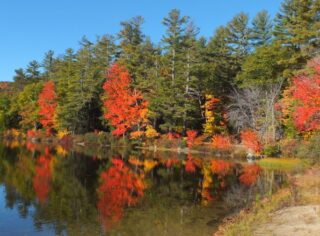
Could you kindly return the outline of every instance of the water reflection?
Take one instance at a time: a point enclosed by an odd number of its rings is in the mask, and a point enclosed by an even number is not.
[[[163,234],[168,235],[207,235],[212,233],[224,216],[241,208],[259,196],[270,193],[279,187],[285,180],[285,175],[280,172],[263,170],[258,166],[224,160],[210,159],[205,159],[192,155],[183,156],[172,153],[152,153],[114,149],[98,150],[89,156],[66,146],[54,146],[29,143],[7,143],[4,145],[0,144],[0,184],[5,188],[5,197],[1,201],[5,201],[5,210],[15,211],[20,217],[32,221],[33,232],[44,232],[48,234],[62,234],[77,235],[81,234],[96,235],[106,234],[137,235]]]

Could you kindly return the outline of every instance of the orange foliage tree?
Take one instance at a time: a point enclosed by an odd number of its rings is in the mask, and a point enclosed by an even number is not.
[[[139,131],[146,122],[147,118],[147,102],[143,100],[143,97],[141,93],[135,89],[130,88],[131,81],[128,70],[124,67],[117,64],[113,64],[109,70],[106,81],[103,86],[105,93],[104,104],[105,110],[104,117],[111,122],[111,125],[115,127],[112,133],[117,136],[124,135],[127,131],[136,127]]]
[[[252,130],[245,130],[241,131],[241,135],[240,133],[242,143],[249,149],[250,149],[256,153],[260,153],[262,149],[262,146],[259,140],[259,138],[256,132]]]
[[[317,58],[308,63],[308,68],[312,70],[312,73],[303,73],[293,78],[292,82],[288,89],[284,91],[283,98],[279,104],[283,115],[293,119],[293,123],[296,129],[301,133],[311,131],[320,130],[320,58]]]
[[[56,95],[55,90],[55,86],[53,81],[46,81],[44,85],[42,90],[39,95],[38,102],[39,106],[39,110],[40,122],[47,131],[47,132],[51,132],[51,131],[54,126],[54,117],[57,106]]]
[[[213,135],[212,142],[212,147],[217,149],[226,150],[230,149],[231,147],[231,141],[229,136],[221,135],[215,135],[214,137]]]
[[[123,211],[126,206],[132,206],[138,203],[138,200],[143,196],[145,187],[142,180],[140,176],[129,169],[122,160],[117,158],[112,158],[112,166],[107,170],[101,173],[101,183],[97,190],[99,194],[99,200],[97,204],[97,208],[99,209],[101,220],[104,224],[107,230],[111,228],[113,225],[121,220],[123,215]]]

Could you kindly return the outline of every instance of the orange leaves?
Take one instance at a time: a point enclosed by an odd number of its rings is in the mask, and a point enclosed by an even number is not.
[[[292,95],[294,99],[299,103],[295,108],[294,113],[294,122],[297,129],[302,132],[305,131],[311,131],[316,130],[320,128],[320,69],[315,75],[309,76],[301,76],[294,78],[292,88]]]
[[[52,177],[51,174],[51,162],[52,158],[50,156],[46,155],[44,156],[40,156],[37,160],[37,164],[35,168],[35,175],[33,178],[33,184],[34,190],[39,201],[42,205],[46,200],[50,189]]]
[[[147,114],[147,102],[143,100],[143,97],[141,93],[134,89],[133,91],[130,87],[131,80],[127,69],[114,63],[111,67],[108,73],[107,79],[103,86],[105,93],[104,106],[106,109],[104,116],[107,120],[109,120],[114,127],[113,134],[119,136],[125,134],[127,131],[135,126],[142,126],[146,122]]]
[[[297,76],[292,79],[292,83],[287,90],[283,91],[283,98],[279,104],[283,115],[286,117],[291,117],[294,125],[296,129],[300,132],[305,132],[312,131],[320,129],[320,72],[319,59],[315,59],[309,62],[308,68],[313,70],[313,74],[308,74],[304,73]]]
[[[195,173],[196,171],[196,165],[192,157],[192,156],[189,155],[187,158],[187,160],[185,162],[185,171],[188,173]]]
[[[189,130],[186,132],[187,136],[187,144],[190,149],[193,145],[194,145],[196,137],[197,137],[198,132],[195,130]]]
[[[55,90],[55,86],[53,81],[47,81],[44,85],[42,90],[40,94],[39,95],[38,102],[40,110],[39,111],[40,118],[40,122],[47,130],[49,134],[51,132],[49,131],[53,128],[54,124],[54,117],[57,105]]]
[[[219,135],[215,135],[212,139],[212,144],[213,148],[224,150],[227,150],[231,148],[231,141],[229,136]]]
[[[169,132],[167,135],[169,140],[172,140],[181,138],[181,135],[178,133],[173,132]]]
[[[262,169],[257,165],[255,164],[253,165],[251,165],[245,166],[243,170],[241,175],[240,175],[239,179],[241,183],[247,186],[251,186],[251,185],[255,184]]]
[[[134,206],[143,195],[143,191],[145,187],[140,176],[129,169],[121,159],[113,158],[112,161],[112,166],[107,170],[101,173],[101,183],[98,189],[98,193],[100,194],[99,200],[97,204],[100,213],[101,219],[105,225],[106,229],[110,229],[114,224],[121,220],[123,215],[123,211],[126,206]]]
[[[211,169],[213,173],[219,175],[217,176],[223,177],[229,174],[232,169],[232,167],[231,163],[223,160],[212,160],[211,163]]]
[[[242,143],[249,149],[257,153],[261,152],[262,148],[262,146],[259,140],[259,138],[256,132],[252,130],[245,130],[241,131],[241,135],[240,133]]]
[[[36,131],[34,130],[28,130],[27,132],[27,136],[28,138],[32,138],[36,137]]]

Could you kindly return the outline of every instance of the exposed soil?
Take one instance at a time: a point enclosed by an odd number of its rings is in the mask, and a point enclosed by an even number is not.
[[[270,215],[270,221],[261,225],[257,226],[257,228],[254,232],[254,235],[258,236],[267,235],[282,236],[287,235],[304,236],[311,235],[313,236],[320,235],[320,205],[309,205],[305,206],[301,206],[289,207],[278,211]]]
[[[282,209],[270,214],[269,220],[265,223],[256,226],[253,234],[257,236],[268,235],[281,236],[285,235],[306,236],[313,236],[320,235],[320,168],[312,168],[302,175],[298,175],[294,177],[293,181],[297,196],[297,202],[296,204],[301,206],[293,206]]]

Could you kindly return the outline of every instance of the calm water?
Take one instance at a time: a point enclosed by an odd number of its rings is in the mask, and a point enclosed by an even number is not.
[[[150,235],[154,236],[161,235],[212,235],[221,221],[227,215],[236,212],[251,201],[266,194],[269,194],[285,182],[285,175],[281,172],[261,170],[254,165],[192,156],[185,156],[172,153],[142,153],[137,151],[117,150],[69,150],[65,147],[49,147],[27,143],[23,144],[15,143],[0,143],[0,235]]]

